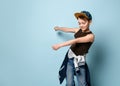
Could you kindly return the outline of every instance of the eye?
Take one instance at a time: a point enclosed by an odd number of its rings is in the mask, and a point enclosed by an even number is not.
[[[85,22],[82,22],[82,24],[85,24]]]

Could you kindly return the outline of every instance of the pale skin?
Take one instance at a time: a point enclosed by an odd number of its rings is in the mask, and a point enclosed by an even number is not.
[[[86,18],[85,20],[78,18],[78,20],[79,28],[73,28],[61,27],[57,27],[59,26],[54,27],[55,31],[59,31],[58,30],[65,32],[75,33],[80,30],[78,29],[81,29],[83,33],[84,32],[90,32],[89,27],[92,21],[90,20],[89,22]],[[89,34],[83,37],[76,38],[65,42],[53,45],[52,48],[55,50],[57,50],[62,47],[67,46],[78,43],[82,43],[93,42],[94,40],[94,35],[93,34]]]

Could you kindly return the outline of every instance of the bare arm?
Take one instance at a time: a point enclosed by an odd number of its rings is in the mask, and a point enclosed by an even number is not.
[[[80,29],[78,28],[73,28],[61,27],[56,26],[55,28],[54,26],[55,31],[61,30],[59,31],[68,32],[75,33]]]
[[[52,48],[55,50],[57,50],[62,47],[71,45],[76,43],[80,43],[93,42],[94,40],[94,35],[92,34],[91,34],[87,35],[87,36],[74,39],[68,41],[58,44],[53,45]]]

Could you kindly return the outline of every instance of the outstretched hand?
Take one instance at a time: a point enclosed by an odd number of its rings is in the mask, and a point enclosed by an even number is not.
[[[58,50],[60,48],[59,44],[56,44],[51,47],[55,50]]]
[[[55,31],[59,30],[60,27],[59,26],[55,26],[54,29]]]

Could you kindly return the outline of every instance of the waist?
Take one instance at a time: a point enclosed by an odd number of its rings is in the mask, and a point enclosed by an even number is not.
[[[78,58],[85,59],[86,55],[86,54],[81,55],[77,55],[70,49],[69,48],[68,54],[68,58]]]

